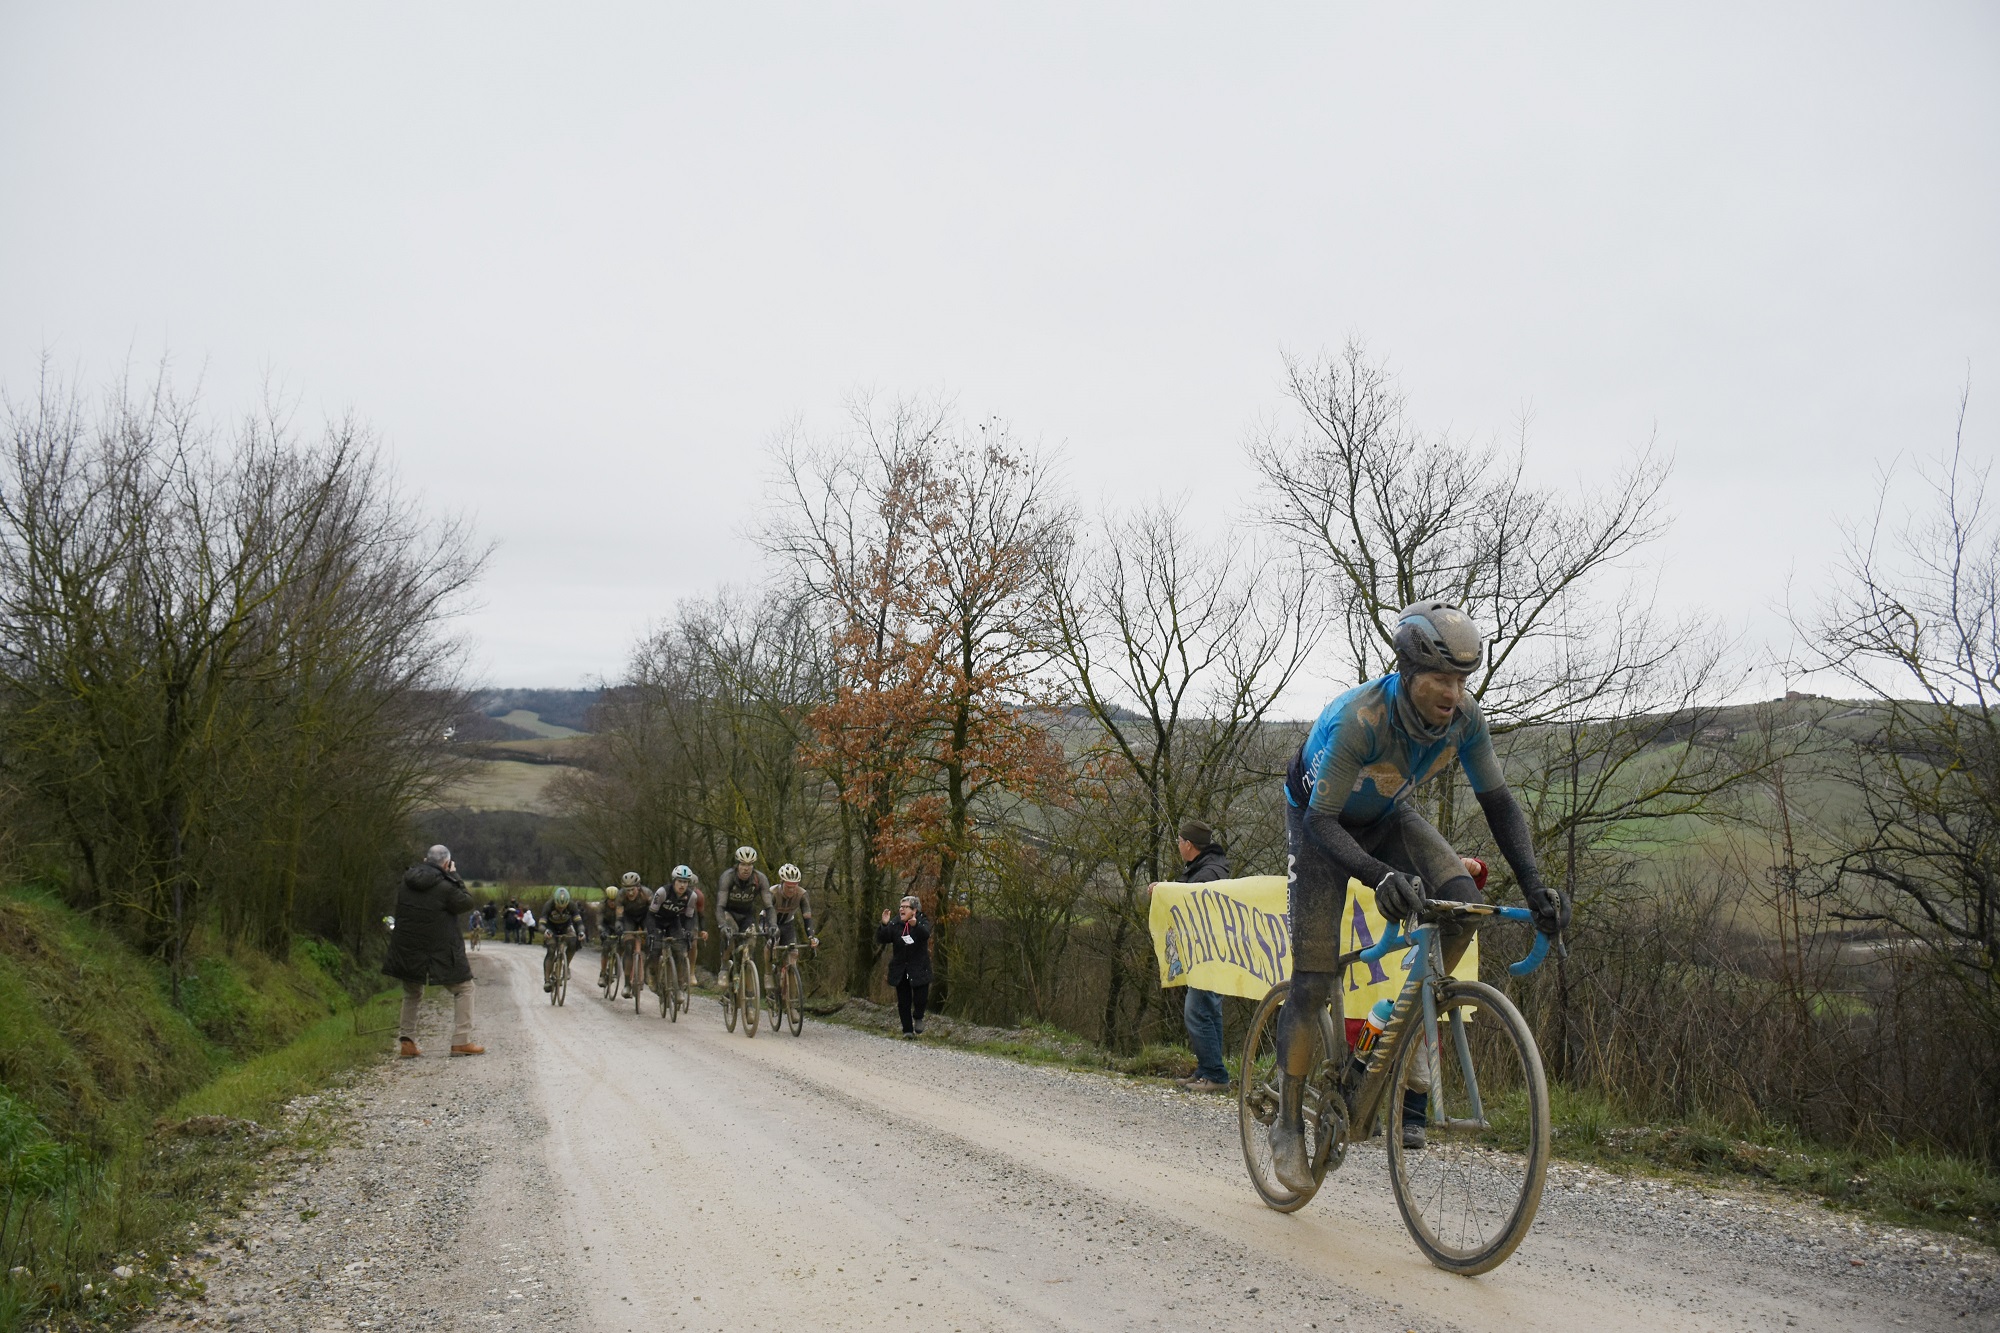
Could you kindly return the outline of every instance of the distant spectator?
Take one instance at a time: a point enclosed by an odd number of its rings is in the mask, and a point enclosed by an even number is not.
[[[426,984],[442,985],[454,998],[453,1055],[483,1055],[484,1047],[472,1043],[473,984],[463,936],[458,929],[458,914],[470,908],[472,899],[458,876],[449,849],[441,844],[430,848],[424,860],[406,871],[398,896],[384,973],[403,983],[404,995],[400,1016],[399,1047],[402,1058],[414,1058],[422,1053],[414,1040],[422,994]]]
[[[1217,993],[1188,985],[1184,999],[1184,1024],[1198,1064],[1192,1076],[1180,1084],[1189,1091],[1226,1092],[1231,1084],[1223,1054],[1224,1034],[1222,997]],[[1230,868],[1225,849],[1207,824],[1191,819],[1181,826],[1178,845],[1185,867],[1177,882],[1188,883],[1210,882],[1230,878]]]
[[[878,943],[890,944],[892,949],[887,978],[896,991],[903,1035],[908,1038],[922,1033],[933,972],[929,949],[932,926],[922,912],[917,898],[910,896],[902,899],[893,921],[891,912],[884,910],[877,934]]]
[[[519,942],[520,932],[520,908],[517,901],[509,900],[503,916],[505,931],[504,937],[507,942]]]

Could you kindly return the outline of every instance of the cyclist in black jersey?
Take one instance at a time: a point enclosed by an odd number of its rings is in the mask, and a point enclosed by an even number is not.
[[[683,976],[691,976],[689,969],[692,943],[699,937],[699,894],[695,874],[689,866],[683,864],[675,868],[668,883],[660,887],[653,896],[650,930],[661,942],[654,946],[649,935],[649,952],[657,954],[661,947],[670,949]]]
[[[757,854],[754,848],[743,846],[736,850],[734,865],[719,876],[715,896],[715,912],[717,925],[722,935],[725,977],[733,976],[733,962],[737,936],[752,925],[769,927],[772,913],[772,897],[768,879],[756,869]]]
[[[772,911],[772,897],[768,878],[755,869],[757,854],[753,848],[745,846],[737,849],[734,865],[719,877],[716,892],[716,921],[724,937],[725,947],[733,947],[735,936],[752,924],[769,925]]]
[[[568,887],[558,887],[539,918],[545,930],[545,993],[554,990],[556,949],[560,947],[572,958],[580,947],[583,928],[583,916],[580,906],[573,901]]]
[[[630,948],[630,937],[634,934],[644,937],[651,912],[652,894],[643,885],[637,872],[627,872],[621,879],[621,887],[616,900],[616,911],[606,926],[614,941],[612,948]],[[632,998],[644,988],[643,978],[627,977],[625,997]]]

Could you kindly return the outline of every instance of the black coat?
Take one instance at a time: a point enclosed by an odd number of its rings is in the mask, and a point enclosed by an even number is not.
[[[931,922],[919,911],[908,930],[912,943],[906,945],[901,941],[906,929],[899,916],[877,927],[877,942],[891,945],[892,951],[887,974],[888,983],[894,987],[906,980],[913,985],[928,985],[934,980],[928,942],[932,931]]]
[[[1230,878],[1230,869],[1225,847],[1219,843],[1214,843],[1201,851],[1192,861],[1187,862],[1183,873],[1176,882],[1189,883],[1211,882]]]
[[[383,973],[404,982],[449,985],[471,980],[471,972],[457,916],[471,907],[473,900],[457,876],[425,861],[409,868],[404,877],[394,912],[395,922]]]

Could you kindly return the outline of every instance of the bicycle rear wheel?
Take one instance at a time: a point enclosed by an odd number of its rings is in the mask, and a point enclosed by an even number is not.
[[[1456,981],[1439,987],[1437,1006],[1439,1049],[1427,1054],[1421,1028],[1413,1025],[1397,1053],[1383,1113],[1393,1189],[1403,1219],[1425,1256],[1437,1266],[1465,1276],[1487,1272],[1506,1260],[1525,1237],[1539,1206],[1550,1148],[1549,1104],[1544,1071],[1535,1038],[1515,1006],[1499,990],[1480,982]],[[1404,1148],[1402,1140],[1402,1089],[1429,1083],[1425,1148]]]
[[[794,1037],[802,1035],[803,1019],[803,985],[800,970],[795,962],[787,965],[785,972],[785,992],[789,1021]]]
[[[741,1003],[746,1038],[754,1038],[759,1022],[762,999],[756,963],[746,960],[739,972],[739,984],[741,991]]]
[[[1238,1079],[1239,1130],[1246,1166],[1254,1188],[1269,1208],[1288,1213],[1305,1206],[1345,1148],[1344,1109],[1330,1082],[1329,1066],[1335,1070],[1345,1058],[1345,1042],[1337,1039],[1330,1015],[1323,1010],[1315,1029],[1315,1045],[1304,1095],[1304,1123],[1307,1151],[1315,1172],[1314,1188],[1295,1192],[1280,1182],[1275,1174],[1268,1130],[1277,1117],[1280,1104],[1276,1033],[1289,986],[1288,981],[1272,988],[1255,1012],[1245,1036]]]

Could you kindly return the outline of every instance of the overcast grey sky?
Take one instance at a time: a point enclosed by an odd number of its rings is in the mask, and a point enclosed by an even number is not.
[[[1530,413],[1533,471],[1557,485],[1606,474],[1652,435],[1676,456],[1673,533],[1650,554],[1670,606],[1704,606],[1758,639],[1788,584],[1820,580],[1841,518],[1866,513],[1887,459],[1945,448],[1969,377],[1969,447],[1991,457],[2000,413],[2000,10],[1991,4],[1569,6],[767,5],[105,5],[0,1],[0,386],[30,390],[41,352],[92,382],[167,354],[218,414],[252,407],[269,376],[313,419],[350,408],[374,423],[409,482],[470,512],[500,545],[469,626],[479,672],[494,683],[566,685],[617,673],[634,638],[681,597],[754,576],[758,556],[742,533],[763,492],[765,444],[793,419],[829,429],[855,391],[944,392],[1064,451],[1080,495],[1192,490],[1221,514],[1253,497],[1241,442],[1280,403],[1281,358],[1361,337],[1399,369],[1419,420],[1483,439]]]

